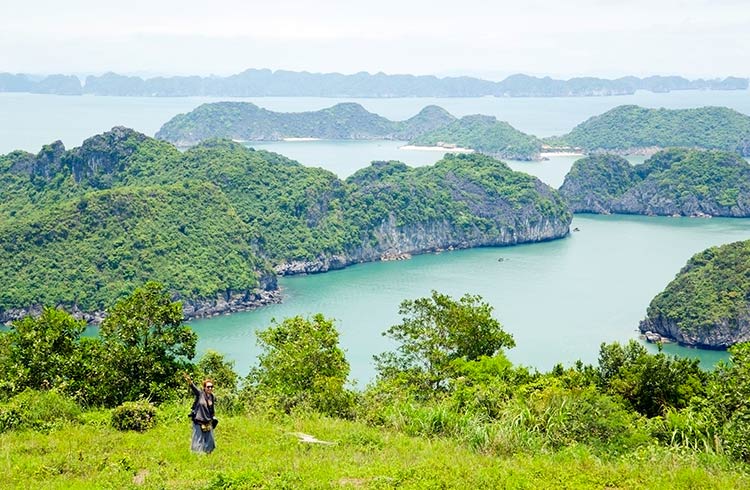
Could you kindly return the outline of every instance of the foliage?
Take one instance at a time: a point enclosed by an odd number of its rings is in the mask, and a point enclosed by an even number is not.
[[[325,318],[320,313],[309,319],[299,317],[288,318],[279,323],[274,322],[267,329],[258,332],[258,342],[263,352],[259,355],[257,367],[253,368],[247,378],[246,395],[254,404],[269,404],[273,408],[287,413],[296,408],[311,409],[326,414],[346,417],[352,412],[354,397],[345,387],[350,366],[338,344],[338,333],[332,321]]]
[[[135,431],[142,432],[152,428],[156,425],[156,417],[157,413],[154,405],[144,400],[140,400],[133,402],[126,402],[113,409],[111,419],[111,425],[116,429],[122,431]]]
[[[541,142],[535,137],[524,133],[514,128],[506,122],[500,121],[491,116],[473,115],[464,117],[447,125],[430,131],[412,139],[409,143],[415,145],[432,146],[440,144],[451,144],[466,148],[470,148],[483,153],[503,158],[526,160],[536,158],[541,150]]]
[[[11,429],[30,429],[40,431],[48,431],[62,426],[66,424],[79,422],[81,415],[81,408],[74,400],[56,390],[42,390],[26,389],[0,406],[0,432]]]
[[[513,347],[515,343],[511,335],[505,332],[498,321],[492,317],[492,307],[479,297],[467,294],[457,301],[446,295],[433,291],[431,297],[402,301],[399,312],[403,317],[402,323],[391,327],[383,334],[392,338],[399,344],[396,352],[384,353],[375,357],[379,376],[386,379],[406,375],[410,383],[421,387],[421,393],[447,388],[447,382],[452,374],[451,362],[460,359],[473,362],[483,356],[493,356],[503,348]]]
[[[196,365],[196,379],[211,379],[214,384],[215,394],[220,391],[233,392],[237,390],[238,375],[234,370],[234,361],[226,361],[224,355],[214,350],[208,350],[200,359]]]
[[[723,341],[730,341],[747,323],[748,298],[750,298],[750,241],[742,241],[709,248],[691,257],[675,278],[667,287],[652,300],[647,311],[648,319],[653,322],[673,323],[685,335],[689,335],[699,338],[710,338],[716,330],[726,332]]]
[[[30,315],[11,323],[10,331],[2,335],[5,348],[0,351],[0,360],[5,376],[6,391],[10,393],[19,392],[26,388],[45,389],[55,386],[65,390],[68,385],[75,382],[75,373],[77,365],[81,360],[77,347],[79,338],[85,327],[85,322],[75,319],[63,311],[52,308],[44,308],[38,317]]]
[[[188,360],[194,358],[197,335],[182,323],[183,317],[181,303],[172,301],[163,286],[155,282],[148,282],[110,308],[100,328],[100,334],[106,353],[108,365],[112,367],[110,385],[112,399],[119,402],[135,400],[145,395],[156,402],[174,397],[174,391],[181,385],[177,373],[190,365]]]
[[[707,107],[688,109],[650,109],[632,105],[624,105],[593,117],[575,127],[571,132],[558,140],[562,143],[590,150],[628,150],[652,147],[676,147],[718,149],[750,155],[750,117],[725,107]]]
[[[663,414],[671,408],[680,409],[686,407],[693,397],[705,395],[706,374],[700,370],[698,359],[680,358],[663,354],[649,355],[644,346],[632,340],[625,346],[618,343],[601,344],[599,363],[600,385],[605,392],[620,396],[632,405],[634,409],[645,416],[652,417]]]
[[[747,402],[750,398],[750,343],[744,341],[729,348],[730,355],[730,362],[720,364],[714,372],[708,387],[708,398],[712,404],[714,417],[721,428],[720,436],[727,452],[739,460],[750,462],[750,407]]]

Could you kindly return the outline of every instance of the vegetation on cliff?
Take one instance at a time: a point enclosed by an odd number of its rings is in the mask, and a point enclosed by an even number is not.
[[[738,488],[750,485],[750,419],[746,401],[750,393],[750,343],[731,348],[731,362],[709,372],[699,369],[697,361],[650,353],[639,343],[602,345],[597,365],[557,366],[543,374],[511,363],[502,351],[514,342],[481,297],[466,295],[458,300],[440,293],[401,303],[402,321],[385,331],[395,342],[393,350],[378,357],[378,377],[361,392],[346,387],[350,367],[340,346],[334,322],[322,316],[288,318],[257,333],[265,353],[239,387],[232,365],[212,351],[194,365],[190,330],[175,323],[180,306],[169,302],[157,284],[149,284],[115,306],[103,339],[79,338],[81,325],[61,311],[46,310],[45,316],[17,321],[9,332],[0,334],[0,365],[5,373],[0,399],[0,441],[5,449],[5,486],[141,486],[155,488],[190,485],[199,488],[293,487],[314,488],[351,485],[370,488],[547,486],[601,487]],[[189,422],[185,416],[192,400],[176,391],[182,369],[213,380],[217,389],[218,445],[213,455],[199,464],[189,452]],[[127,356],[118,364],[107,358],[99,365],[76,371],[78,351],[89,351],[94,343],[102,343],[101,354]],[[95,383],[102,373],[112,373],[111,381],[146,359],[151,369],[119,383]],[[118,394],[81,407],[90,392]],[[149,395],[159,406],[129,401]],[[668,466],[670,471],[653,471],[654,466]],[[67,355],[42,355],[64,349]],[[131,314],[138,322],[122,322]]]
[[[750,241],[741,241],[707,249],[693,256],[666,288],[651,301],[647,311],[647,317],[640,325],[642,331],[651,331],[686,344],[718,348],[726,348],[738,342],[750,341]]]
[[[750,164],[736,154],[720,151],[672,149],[659,152],[640,165],[632,166],[623,158],[611,155],[601,155],[584,158],[575,162],[559,191],[569,203],[573,212],[641,214],[652,215],[717,216],[750,217]]]
[[[271,265],[288,272],[322,271],[356,262],[376,260],[389,253],[417,253],[443,248],[510,244],[564,237],[572,216],[557,193],[533,177],[511,171],[504,163],[479,155],[448,157],[433,166],[414,169],[394,163],[399,172],[384,171],[379,163],[344,182],[326,170],[305,167],[278,154],[253,150],[227,140],[211,140],[182,153],[169,144],[121,127],[86,140],[81,147],[66,151],[60,142],[45,146],[37,155],[17,151],[0,158],[0,311],[50,303],[84,311],[99,311],[149,278],[161,281],[185,301],[227,299],[236,293],[252,296],[259,289],[275,289]],[[283,269],[284,264],[301,263],[300,269]]]
[[[706,107],[690,109],[652,109],[631,105],[617,107],[597,116],[591,118],[575,127],[569,134],[549,140],[552,144],[579,147],[587,151],[615,151],[626,152],[647,148],[681,147],[724,150],[738,153],[744,156],[750,156],[750,117],[725,107]]]
[[[470,148],[483,153],[501,158],[524,160],[530,160],[538,157],[541,150],[541,142],[535,137],[524,133],[514,128],[506,122],[497,120],[494,116],[473,115],[464,117],[445,126],[423,134],[413,139],[409,144],[426,146],[443,145],[447,144],[465,148]]]

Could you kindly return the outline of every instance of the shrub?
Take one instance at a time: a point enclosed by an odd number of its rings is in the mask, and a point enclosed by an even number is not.
[[[21,417],[17,409],[11,406],[6,405],[0,407],[0,433],[10,430],[14,429],[20,426],[22,422]]]
[[[0,411],[0,427],[5,430],[16,428],[26,428],[44,431],[58,427],[64,424],[80,421],[81,409],[74,400],[54,390],[42,391],[28,389],[13,397]]]
[[[723,427],[721,435],[723,443],[724,450],[734,458],[746,462],[750,462],[750,410],[745,409],[736,412]]]
[[[115,428],[122,431],[130,430],[142,432],[155,426],[156,422],[156,409],[154,405],[144,400],[134,402],[126,402],[115,408],[112,413],[111,425]]]

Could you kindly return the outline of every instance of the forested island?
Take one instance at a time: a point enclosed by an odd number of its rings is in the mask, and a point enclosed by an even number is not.
[[[163,125],[155,136],[181,147],[192,146],[203,140],[217,137],[245,141],[275,141],[287,138],[360,139],[378,139],[407,140],[453,122],[456,118],[440,107],[428,106],[410,119],[403,121],[392,121],[368,111],[358,103],[341,103],[322,110],[296,113],[285,113],[270,111],[248,102],[221,102],[203,104],[187,114],[179,114]]]
[[[483,155],[449,155],[431,167],[410,168],[400,162],[377,162],[342,181],[329,171],[305,167],[278,154],[253,150],[227,140],[209,140],[182,153],[172,145],[125,128],[113,128],[68,151],[58,142],[46,146],[36,155],[19,151],[0,157],[0,311],[3,321],[25,314],[31,306],[60,305],[79,313],[96,313],[148,279],[161,281],[182,300],[188,317],[223,311],[235,311],[277,300],[275,275],[326,271],[352,264],[446,249],[509,245],[566,237],[572,215],[557,192],[533,177],[512,170],[503,163]]]
[[[577,147],[586,152],[615,152],[623,154],[651,153],[656,149],[675,147],[717,149],[736,152],[744,156],[750,156],[750,116],[725,107],[705,107],[690,109],[652,109],[631,105],[623,105],[593,117],[578,125],[568,134],[547,139],[547,144]]]
[[[221,102],[204,104],[186,114],[179,114],[163,125],[155,136],[182,147],[194,145],[206,138],[218,137],[246,141],[273,141],[289,138],[356,139],[381,139],[408,140],[411,146],[440,146],[449,150],[456,147],[474,150],[494,157],[521,160],[539,159],[542,151],[574,151],[583,153],[652,154],[661,149],[675,147],[725,150],[750,157],[750,117],[728,108],[718,107],[673,110],[665,109],[650,109],[637,106],[620,106],[581,123],[566,135],[541,138],[524,133],[492,116],[472,115],[457,119],[439,106],[426,106],[420,113],[405,121],[392,121],[372,113],[355,103],[342,103],[322,110],[297,113],[283,113],[266,110],[248,102]]]
[[[656,153],[642,164],[634,166],[623,158],[615,155],[595,155],[575,161],[559,191],[568,202],[573,212],[656,215],[750,217],[750,164],[735,153],[718,151],[683,149],[671,149]]]
[[[725,349],[737,343],[750,341],[750,240],[710,248],[693,256],[666,288],[653,299],[648,308],[646,318],[639,324],[639,329],[652,341],[664,339],[695,347]]]
[[[506,122],[497,120],[494,116],[472,115],[451,122],[424,133],[411,140],[409,145],[426,146],[455,146],[463,148],[467,148],[496,157],[517,160],[530,160],[539,159],[542,148],[542,142],[534,136],[526,134],[514,128]]]
[[[0,73],[0,92],[24,92],[69,95],[88,94],[110,96],[172,97],[181,96],[251,97],[268,96],[363,97],[553,97],[627,95],[639,90],[666,92],[677,90],[748,90],[748,78],[733,77],[690,80],[677,76],[624,77],[612,80],[593,77],[580,77],[563,80],[517,74],[498,82],[471,77],[445,77],[359,73],[348,75],[337,73],[316,73],[261,69],[251,69],[226,77],[179,76],[144,78],[113,73],[87,76],[84,83],[72,75],[54,75],[39,77],[23,74]]]

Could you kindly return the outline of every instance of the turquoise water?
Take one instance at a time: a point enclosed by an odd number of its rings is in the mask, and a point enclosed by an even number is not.
[[[709,246],[750,238],[750,220],[666,218],[579,215],[571,225],[580,229],[564,240],[505,248],[487,248],[419,256],[407,261],[364,264],[324,274],[280,279],[286,302],[247,313],[212,318],[191,323],[199,334],[199,353],[211,348],[227,354],[245,374],[258,354],[254,332],[269,325],[271,319],[320,312],[335,319],[355,377],[361,386],[373,377],[372,355],[393,347],[380,333],[399,321],[398,304],[405,299],[426,296],[433,289],[458,297],[466,293],[479,294],[495,307],[495,315],[516,338],[517,346],[508,353],[513,362],[547,370],[556,363],[596,362],[600,343],[637,338],[637,327],[652,297],[664,288],[691,255]],[[0,154],[19,148],[37,152],[42,145],[61,138],[68,147],[79,145],[85,138],[120,124],[152,135],[171,116],[219,99],[191,97],[181,98],[68,97],[25,94],[0,94]],[[393,119],[406,119],[431,102],[442,106],[458,116],[474,113],[493,114],[523,130],[537,135],[560,134],[592,115],[624,103],[671,108],[725,105],[750,115],[750,99],[747,92],[709,92],[691,91],[660,94],[641,92],[632,96],[579,98],[372,99],[355,100],[370,110]],[[370,141],[360,142],[311,141],[262,143],[253,146],[279,152],[310,166],[322,166],[344,178],[373,160],[399,159],[413,166],[432,164],[442,153],[399,150],[403,142]],[[576,157],[558,156],[542,162],[508,162],[512,168],[532,174],[558,188]],[[344,99],[298,98],[246,99],[275,111],[313,110],[329,106]],[[668,344],[666,352],[699,357],[706,367],[725,357],[726,353],[690,349]]]
[[[192,322],[200,337],[199,350],[216,349],[235,359],[238,370],[245,372],[258,354],[254,331],[269,325],[271,318],[281,319],[298,314],[310,315],[318,312],[335,319],[355,379],[365,383],[373,377],[372,356],[392,347],[380,333],[399,321],[398,305],[403,299],[427,296],[432,289],[457,297],[466,293],[479,294],[495,308],[495,315],[516,340],[517,346],[508,353],[513,362],[547,370],[556,363],[595,362],[601,342],[624,341],[637,337],[637,327],[652,297],[664,288],[691,255],[709,246],[750,238],[750,223],[746,220],[578,215],[571,226],[581,229],[565,239],[542,243],[500,248],[486,248],[418,256],[406,261],[364,264],[324,274],[285,278],[280,281],[284,291],[285,302],[256,311]],[[668,352],[700,357],[707,366],[724,357],[725,353],[668,346]]]

